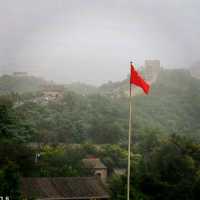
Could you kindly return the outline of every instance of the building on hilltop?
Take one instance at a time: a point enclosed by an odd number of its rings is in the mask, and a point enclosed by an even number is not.
[[[144,71],[145,75],[144,76],[147,81],[151,82],[155,82],[159,73],[161,69],[160,64],[160,60],[145,60],[144,67]]]
[[[107,178],[108,172],[107,167],[103,164],[99,158],[95,158],[91,157],[89,158],[83,159],[82,161],[85,168],[93,172],[91,173],[94,173],[94,176],[98,176],[105,184]]]
[[[28,73],[26,72],[15,72],[14,71],[13,76],[20,77],[28,76]]]
[[[80,199],[89,200],[107,200],[109,199],[109,195],[104,185],[99,178],[95,177],[59,177],[49,178],[43,177],[37,178],[33,177],[35,178],[23,178],[21,179],[20,188],[23,200],[24,199],[49,200],[76,200]]]
[[[51,101],[55,101],[60,100],[63,98],[64,94],[64,85],[48,84],[47,85],[43,85],[41,86],[42,90],[42,93],[44,98],[47,102]]]

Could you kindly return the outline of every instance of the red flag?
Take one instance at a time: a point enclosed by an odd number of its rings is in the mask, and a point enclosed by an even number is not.
[[[133,64],[131,64],[131,68],[130,79],[130,84],[133,84],[142,88],[145,93],[148,94],[149,90],[150,90],[150,86],[142,77],[134,68]]]

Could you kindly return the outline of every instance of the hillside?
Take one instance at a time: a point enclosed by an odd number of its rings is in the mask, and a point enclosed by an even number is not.
[[[97,89],[99,89],[99,93],[103,95],[108,95],[114,98],[118,98],[127,97],[129,96],[129,82],[128,77],[127,79],[117,82],[113,82],[109,81],[109,82],[102,85]],[[142,90],[140,88],[134,87],[134,95],[139,95],[143,94]]]
[[[79,143],[85,142],[104,143],[126,143],[128,126],[128,105],[129,101],[128,96],[113,96],[105,93],[84,95],[66,90],[63,101],[58,104],[52,103],[44,105],[28,102],[22,106],[17,108],[20,117],[25,121],[32,124],[39,136],[38,140],[46,143],[50,142]],[[200,80],[192,77],[188,71],[182,70],[163,70],[160,74],[157,80],[153,85],[149,95],[140,95],[134,96],[133,100],[134,104],[133,109],[133,113],[134,133],[136,137],[140,137],[146,133],[146,130],[157,130],[164,134],[171,134],[176,133],[181,135],[186,134],[190,136],[198,136],[200,132],[200,126],[199,122],[200,116]],[[117,88],[122,88],[120,84],[127,90],[128,86],[128,80],[112,84],[112,90],[116,91],[114,85]]]
[[[43,85],[47,83],[44,79],[32,76],[23,76],[17,77],[19,76],[6,75],[4,75],[0,77],[0,94],[4,94],[12,92],[22,93],[27,92],[35,92],[39,90],[40,90],[41,85]]]
[[[66,85],[65,95],[60,105],[56,105],[48,104],[44,106],[39,104],[25,103],[22,107],[18,109],[23,111],[25,118],[28,116],[32,124],[35,124],[35,127],[39,133],[38,127],[44,127],[45,131],[48,136],[48,140],[64,141],[69,142],[77,142],[91,140],[95,142],[103,143],[107,141],[122,142],[126,139],[127,134],[128,108],[128,99],[129,81],[126,79],[120,82],[110,82],[101,86],[98,88],[79,83]],[[151,128],[160,130],[164,133],[169,134],[175,133],[195,135],[200,132],[200,126],[199,122],[200,116],[200,80],[191,76],[189,71],[181,70],[162,70],[156,82],[152,85],[150,94],[146,96],[141,90],[137,88],[139,95],[134,96],[133,100],[134,104],[133,110],[135,134],[140,135],[144,134],[146,129]],[[18,77],[4,76],[0,78],[0,90],[1,94],[7,92],[34,92],[39,90],[40,86],[47,82],[41,79],[33,77]],[[30,114],[30,108],[32,111]]]
[[[182,70],[164,70],[160,75],[156,83],[152,85],[152,90],[149,96],[139,96],[135,97],[135,119],[137,124],[137,119],[139,125],[144,127],[153,125],[151,126],[157,127],[166,132],[173,133],[189,133],[191,134],[196,133],[200,133],[200,126],[199,122],[200,116],[200,80],[193,78],[188,71]]]
[[[167,69],[161,71],[156,82],[152,84],[151,91],[149,95],[143,95],[142,89],[135,88],[136,94],[133,99],[134,105],[133,111],[135,127],[137,133],[145,132],[145,129],[151,127],[159,129],[163,132],[168,133],[178,133],[185,134],[190,133],[190,135],[200,133],[200,126],[199,122],[200,116],[200,80],[193,77],[188,70],[178,69],[180,70],[165,70]],[[112,97],[112,101],[118,104],[121,113],[124,117],[128,115],[128,99],[129,81],[130,80],[126,79],[120,82],[110,82],[101,86],[99,89],[100,93],[107,96]]]
[[[66,89],[74,92],[80,94],[84,95],[93,94],[98,92],[98,88],[92,85],[82,83],[76,82],[75,83],[67,84],[65,86]]]

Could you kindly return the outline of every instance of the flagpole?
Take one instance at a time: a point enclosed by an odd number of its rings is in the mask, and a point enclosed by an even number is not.
[[[131,162],[131,137],[132,121],[132,97],[131,99],[132,95],[132,85],[130,82],[129,101],[129,123],[128,138],[128,164],[127,179],[127,200],[130,200],[130,178]],[[130,63],[130,67],[132,64],[132,60]]]

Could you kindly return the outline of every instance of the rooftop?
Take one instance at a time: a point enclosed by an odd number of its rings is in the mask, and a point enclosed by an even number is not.
[[[22,178],[21,183],[21,190],[23,197],[28,198],[34,198],[42,200],[67,199],[75,200],[80,199],[106,199],[110,198],[102,182],[96,177],[65,177],[45,178],[42,177],[38,178]]]
[[[97,169],[107,169],[107,167],[103,164],[99,158],[87,158],[82,160],[83,163],[86,168]]]

